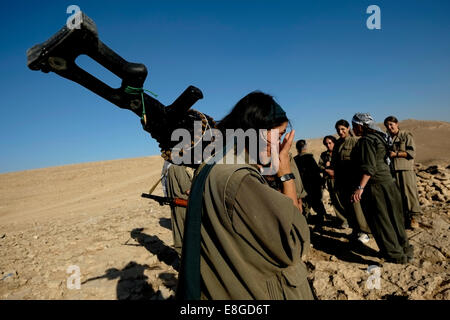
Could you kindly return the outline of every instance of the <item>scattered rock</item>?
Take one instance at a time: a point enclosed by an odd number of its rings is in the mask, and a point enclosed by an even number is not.
[[[417,171],[416,173],[417,179],[417,188],[419,195],[419,200],[421,205],[426,207],[431,206],[435,203],[447,203],[450,199],[449,191],[450,181],[450,176],[447,169],[440,166],[430,166],[424,169],[423,166],[420,165],[416,167]]]
[[[38,228],[32,225],[21,233],[4,228],[0,234],[0,271],[0,299],[12,298],[29,299],[128,299],[162,300],[173,299],[178,281],[178,272],[164,261],[163,254],[171,244],[171,231],[160,227],[159,220],[163,218],[170,219],[170,208],[155,206],[151,216],[147,205],[139,208],[119,205],[111,210],[91,218],[87,213],[80,220],[69,223],[52,221],[47,224],[40,224]],[[315,232],[316,238],[323,239],[324,243],[315,242],[305,262],[308,269],[308,279],[312,289],[319,299],[345,300],[350,299],[450,299],[450,218],[449,193],[450,184],[449,173],[450,167],[426,167],[419,164],[416,167],[419,198],[424,213],[420,218],[420,231],[407,231],[410,241],[415,246],[415,258],[413,263],[406,265],[384,263],[382,259],[356,250],[348,251],[348,235],[350,231],[327,226],[323,233]],[[81,270],[82,290],[69,290],[66,286],[66,280],[75,273],[67,273],[67,266],[77,264]],[[368,272],[368,265],[381,265],[381,289],[367,289],[368,278],[377,274],[373,271]],[[130,231],[141,228],[139,242],[130,237]],[[327,212],[333,213],[333,208],[326,202]],[[21,270],[20,278],[15,270]],[[125,268],[132,261],[137,262]]]
[[[12,273],[9,273],[3,276],[1,280],[5,280],[9,278],[14,276],[14,273],[10,272]]]
[[[167,300],[167,299],[171,298],[174,292],[173,291],[169,289],[164,286],[160,286],[159,289],[160,294],[163,300]]]

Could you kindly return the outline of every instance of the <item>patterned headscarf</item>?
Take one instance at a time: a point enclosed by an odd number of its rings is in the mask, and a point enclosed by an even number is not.
[[[369,128],[375,131],[380,131],[378,132],[384,133],[376,124],[372,116],[368,113],[357,113],[352,117],[352,122],[356,124],[361,125],[364,127]]]
[[[368,113],[356,113],[353,117],[352,119],[352,123],[360,125],[366,128],[369,128],[375,131],[375,135],[376,134],[382,137],[384,142],[385,142],[387,149],[389,150],[393,143],[391,136],[381,130],[376,124],[372,116]],[[385,158],[385,162],[389,165],[391,164],[391,161],[387,154]]]

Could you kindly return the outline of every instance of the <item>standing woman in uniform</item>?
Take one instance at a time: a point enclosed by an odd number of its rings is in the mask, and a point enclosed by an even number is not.
[[[409,244],[404,225],[402,202],[400,192],[390,172],[388,154],[389,147],[387,141],[387,135],[378,128],[370,114],[366,113],[356,113],[352,120],[354,133],[362,137],[358,142],[352,155],[359,172],[359,184],[352,196],[353,202],[361,202],[365,214],[374,238],[380,250],[381,255],[389,262],[405,264],[413,259],[413,248]]]
[[[412,133],[399,129],[398,120],[395,116],[389,116],[384,120],[384,124],[393,141],[392,149],[390,152],[390,157],[393,162],[393,166],[395,173],[396,182],[400,189],[403,201],[403,205],[405,217],[405,225],[407,228],[416,229],[419,227],[417,219],[421,212],[417,189],[416,176],[414,170],[415,145]]]
[[[314,219],[315,228],[319,229],[323,227],[327,214],[326,210],[322,201],[322,178],[320,174],[320,170],[314,158],[313,154],[307,152],[307,144],[305,140],[299,140],[296,144],[298,154],[294,158],[297,167],[304,185],[307,195],[305,199],[305,207],[309,210],[311,208],[316,212],[316,216],[312,217],[307,216],[307,219]]]
[[[285,138],[281,141],[288,125],[288,118],[283,110],[270,95],[259,92],[252,92],[240,100],[226,117],[219,123],[218,128],[224,136],[227,143],[226,129],[258,130],[267,129],[267,147],[259,150],[259,153],[273,154],[279,158],[277,175],[282,185],[281,193],[271,188],[261,174],[262,164],[234,163],[203,163],[197,171],[191,189],[183,245],[182,260],[177,291],[177,299],[217,299],[221,300],[238,299],[246,300],[251,299],[314,299],[307,278],[307,269],[301,258],[310,245],[308,226],[304,217],[299,211],[297,193],[293,177],[289,152],[294,136],[294,131],[287,133]],[[243,151],[236,150],[235,141],[231,139],[232,146],[227,153],[248,161],[249,140]],[[280,152],[271,149],[271,142],[279,146]]]
[[[344,215],[348,222],[348,224],[353,230],[352,236],[364,244],[370,240],[368,234],[370,231],[366,221],[360,203],[351,203],[351,197],[355,187],[358,183],[354,165],[351,160],[351,153],[357,142],[357,138],[352,135],[350,131],[350,125],[346,120],[342,119],[336,122],[335,126],[339,139],[337,140],[333,150],[332,166],[334,171],[335,183],[335,188],[338,201],[342,206],[340,210]]]
[[[346,219],[340,211],[342,207],[336,195],[335,188],[334,171],[332,167],[331,168],[331,163],[334,147],[337,141],[336,137],[329,135],[323,138],[323,144],[327,149],[326,151],[322,152],[320,156],[318,165],[323,175],[325,181],[326,187],[329,193],[330,197],[336,216],[341,222],[343,224],[348,224]]]
[[[187,200],[192,181],[192,178],[190,172],[191,169],[184,166],[172,164],[168,164],[165,177],[165,190],[169,198],[179,198]],[[186,212],[186,208],[181,206],[171,205],[171,225],[173,240],[173,245],[179,256],[181,256],[182,250],[182,245]]]

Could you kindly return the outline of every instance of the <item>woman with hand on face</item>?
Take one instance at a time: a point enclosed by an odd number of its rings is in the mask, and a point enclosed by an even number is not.
[[[326,187],[329,193],[330,197],[336,216],[341,222],[341,224],[348,224],[346,219],[340,211],[342,210],[342,206],[336,196],[335,188],[334,171],[331,165],[331,163],[334,147],[337,141],[336,137],[329,135],[323,138],[323,144],[327,149],[326,151],[322,152],[320,156],[318,165],[323,175],[325,181]]]
[[[361,202],[368,223],[383,258],[390,262],[401,264],[405,264],[413,259],[413,247],[409,244],[404,225],[402,202],[399,190],[395,183],[390,171],[388,153],[389,147],[387,135],[378,128],[370,114],[366,113],[356,113],[352,119],[353,129],[356,135],[361,136],[352,154],[352,158],[359,171],[359,183],[352,196],[352,200],[356,203]]]
[[[351,159],[351,153],[357,142],[357,138],[352,135],[350,131],[350,124],[345,120],[341,119],[335,123],[335,128],[339,137],[334,147],[331,165],[334,171],[336,196],[342,206],[340,210],[348,221],[348,225],[353,229],[352,238],[364,243],[368,243],[370,230],[365,219],[361,205],[351,201],[351,196],[355,187],[358,183],[354,165]]]
[[[267,147],[257,150],[279,160],[273,167],[282,185],[281,193],[270,187],[261,172],[265,172],[263,163],[251,164],[248,160],[253,156],[248,154],[251,147],[248,139],[242,151],[231,138],[232,147],[225,152],[239,159],[245,159],[248,163],[203,163],[197,171],[191,189],[183,245],[182,260],[177,291],[177,299],[218,299],[222,300],[237,299],[314,299],[307,278],[307,269],[301,258],[309,247],[309,229],[305,219],[298,209],[298,200],[289,152],[294,136],[294,131],[287,133],[288,119],[283,110],[270,95],[259,92],[252,92],[240,100],[228,115],[219,123],[218,128],[223,134],[228,146],[227,129],[242,129],[245,133],[248,129],[267,130]],[[272,149],[274,145],[279,147],[279,151]]]
[[[389,116],[384,120],[384,124],[393,141],[392,149],[389,154],[392,162],[397,184],[400,189],[403,201],[403,205],[405,218],[405,227],[413,229],[417,229],[419,227],[417,219],[421,212],[417,189],[416,176],[414,170],[415,146],[414,140],[412,135],[409,131],[400,130],[397,117]]]

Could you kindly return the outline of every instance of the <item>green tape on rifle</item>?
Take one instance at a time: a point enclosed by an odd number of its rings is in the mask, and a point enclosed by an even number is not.
[[[146,92],[144,91],[148,92],[154,96],[157,97],[158,95],[149,90],[141,88],[137,88],[129,86],[128,85],[125,89],[125,93],[130,94],[140,94],[141,96],[142,106],[143,110],[142,113],[142,117],[141,117],[144,121],[145,124],[146,122],[146,115],[144,99],[143,93]]]

